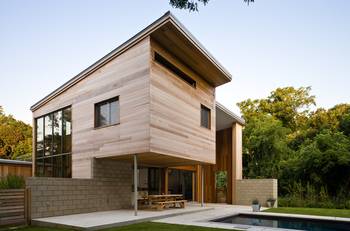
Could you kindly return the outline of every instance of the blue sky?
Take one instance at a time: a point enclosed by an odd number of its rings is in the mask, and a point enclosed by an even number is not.
[[[201,7],[199,13],[188,13],[188,11],[176,10],[170,7],[167,0],[132,1],[100,0],[92,1],[86,0],[34,1],[1,0],[0,5],[0,104],[4,107],[5,111],[26,122],[31,124],[31,114],[29,107],[36,102],[165,13],[169,9],[233,76],[233,82],[217,88],[217,99],[226,106],[235,112],[239,112],[235,104],[245,99],[265,97],[275,88],[285,86],[312,86],[312,94],[317,95],[317,106],[328,108],[336,104],[350,102],[350,0],[259,0],[248,6],[241,0],[211,0],[207,6]]]

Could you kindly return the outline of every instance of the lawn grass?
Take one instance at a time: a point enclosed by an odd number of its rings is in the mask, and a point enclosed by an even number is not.
[[[307,208],[287,207],[281,207],[279,208],[271,208],[263,211],[263,212],[282,213],[310,215],[323,216],[339,217],[350,218],[350,210],[348,209],[336,209],[316,208]]]
[[[144,223],[135,224],[121,227],[112,228],[101,230],[102,231],[180,231],[184,230],[189,231],[222,231],[226,229],[209,228],[193,226],[177,225],[161,223],[148,222],[144,222]],[[19,231],[73,231],[69,229],[52,228],[36,227],[30,226],[28,227],[17,228],[11,229],[1,229],[0,227],[0,231],[6,230]]]

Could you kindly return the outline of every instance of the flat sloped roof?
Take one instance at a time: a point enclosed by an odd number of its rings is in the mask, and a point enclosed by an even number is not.
[[[15,160],[5,159],[0,159],[0,164],[9,164],[24,165],[32,165],[32,162],[28,161]]]
[[[231,74],[209,53],[179,21],[168,11],[161,17],[155,21],[125,42],[93,64],[65,83],[48,95],[30,107],[33,112],[49,101],[74,85],[113,59],[118,56],[137,43],[148,36],[157,41],[162,46],[188,65],[209,83],[216,87],[228,82],[232,79]]]
[[[216,130],[220,130],[232,127],[233,123],[237,123],[243,126],[245,125],[245,120],[228,109],[218,102],[216,100]]]

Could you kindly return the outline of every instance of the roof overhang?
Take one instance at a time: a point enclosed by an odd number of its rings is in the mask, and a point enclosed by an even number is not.
[[[99,60],[62,85],[44,98],[33,105],[30,109],[34,111],[52,99],[68,89],[95,71],[145,38],[149,36],[187,65],[210,84],[216,87],[228,82],[231,81],[231,75],[194,37],[169,11],[161,17],[131,38]]]
[[[5,159],[0,159],[0,164],[15,165],[32,165],[32,162],[28,161],[15,160]]]
[[[243,126],[245,125],[245,123],[244,119],[239,116],[235,114],[231,111],[225,107],[221,104],[217,102],[216,103],[216,129],[217,131],[229,128],[235,123],[237,123]]]
[[[213,163],[200,161],[171,155],[155,153],[154,152],[150,152],[148,153],[138,153],[137,155],[137,159],[138,163],[140,166],[149,167],[175,167],[179,166],[198,165],[202,165],[215,164]],[[127,154],[123,155],[99,157],[96,157],[96,159],[112,159],[120,161],[128,162],[129,163],[133,163],[133,156],[136,154]]]

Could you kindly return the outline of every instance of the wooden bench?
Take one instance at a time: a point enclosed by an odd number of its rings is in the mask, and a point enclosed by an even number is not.
[[[158,210],[162,210],[166,207],[168,208],[172,207],[176,208],[177,206],[177,205],[181,208],[185,208],[185,203],[188,201],[184,200],[174,200],[172,201],[165,201],[153,202],[152,207]]]

